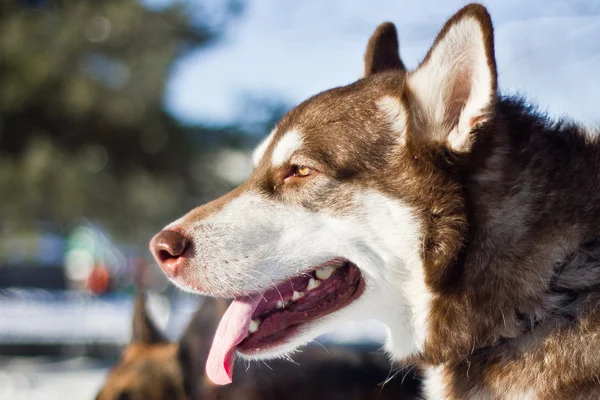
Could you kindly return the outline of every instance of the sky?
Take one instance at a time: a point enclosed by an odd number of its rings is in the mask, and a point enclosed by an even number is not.
[[[424,56],[444,22],[466,2],[454,0],[339,0],[305,0],[301,1],[259,0],[249,2],[245,12],[233,22],[217,45],[190,53],[176,63],[169,81],[165,101],[166,109],[185,122],[227,123],[244,118],[244,97],[256,96],[284,102],[292,106],[321,91],[356,81],[362,72],[362,59],[368,38],[380,22],[387,21],[395,22],[399,32],[401,57],[409,68],[415,68]],[[597,0],[497,0],[484,2],[490,11],[496,30],[496,52],[500,89],[506,93],[520,92],[553,116],[568,116],[589,124],[600,124],[600,5]],[[150,3],[168,3],[170,0],[144,0]]]

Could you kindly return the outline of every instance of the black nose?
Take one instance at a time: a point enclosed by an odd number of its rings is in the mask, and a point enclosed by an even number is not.
[[[164,272],[171,276],[176,275],[180,264],[181,257],[189,246],[190,242],[185,236],[177,232],[168,230],[163,230],[155,235],[150,242],[150,250]]]

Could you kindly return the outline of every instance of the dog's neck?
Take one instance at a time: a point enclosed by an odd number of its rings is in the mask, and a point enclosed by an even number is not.
[[[550,124],[518,101],[507,99],[499,101],[495,126],[488,141],[475,151],[476,167],[466,177],[466,206],[469,211],[469,238],[459,263],[454,268],[460,269],[452,289],[435,297],[432,307],[431,330],[426,347],[426,357],[434,363],[467,358],[475,349],[488,347],[519,336],[530,327],[532,321],[545,321],[564,301],[564,296],[554,293],[552,285],[557,283],[556,268],[572,253],[600,233],[600,144],[577,125]]]
[[[456,267],[459,271],[449,290],[436,292],[431,307],[430,328],[422,359],[426,365],[437,367],[443,377],[445,387],[455,393],[483,396],[494,384],[485,385],[485,377],[492,371],[514,364],[512,371],[535,371],[532,360],[528,363],[518,357],[526,350],[538,355],[546,338],[556,335],[562,337],[570,330],[580,329],[572,322],[584,320],[600,303],[600,161],[600,143],[580,127],[570,124],[550,124],[518,102],[503,99],[498,105],[498,117],[492,138],[474,153],[475,167],[464,178],[466,188],[465,199],[469,217],[469,234]],[[520,393],[527,384],[514,379],[511,384]]]

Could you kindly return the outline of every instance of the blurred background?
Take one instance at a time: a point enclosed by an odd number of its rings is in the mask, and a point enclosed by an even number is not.
[[[251,170],[250,151],[289,108],[316,92],[355,81],[362,72],[362,57],[369,36],[378,24],[388,19],[398,26],[402,57],[409,68],[417,67],[443,23],[465,1],[331,0],[278,1],[274,0],[1,0],[0,5],[0,399],[91,399],[109,367],[129,339],[132,298],[137,282],[149,289],[151,313],[172,338],[178,335],[197,302],[169,285],[147,251],[147,242],[156,231],[191,208],[219,196],[244,180]],[[594,0],[486,1],[496,25],[496,49],[501,90],[511,93],[517,89],[553,116],[568,115],[591,125],[600,123],[600,3]],[[374,340],[381,332],[381,326],[360,324],[346,327],[326,340],[339,341]]]

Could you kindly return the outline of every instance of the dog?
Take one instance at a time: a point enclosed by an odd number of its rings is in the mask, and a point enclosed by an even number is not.
[[[388,326],[385,348],[393,360],[416,359],[425,370],[425,396],[429,399],[522,399],[600,398],[600,215],[600,145],[596,131],[567,120],[552,121],[519,96],[505,96],[498,90],[492,19],[484,6],[470,3],[448,20],[418,67],[408,72],[399,57],[395,32],[387,23],[371,39],[365,56],[365,75],[354,83],[317,94],[289,111],[254,152],[254,170],[247,181],[223,197],[197,208],[164,228],[151,240],[150,249],[170,280],[187,291],[235,299],[222,319],[207,362],[207,375],[218,384],[230,383],[235,354],[252,360],[281,357],[345,321],[376,318]]]
[[[146,310],[144,297],[141,293],[136,299],[133,317],[133,330],[132,341],[124,351],[119,363],[111,370],[95,400],[164,400],[200,400],[217,399],[228,400],[323,399],[416,399],[419,388],[419,380],[413,368],[392,372],[389,362],[384,355],[364,349],[339,346],[310,347],[292,357],[294,362],[286,360],[276,360],[263,365],[236,365],[236,383],[226,386],[216,386],[205,378],[204,366],[218,320],[228,303],[223,300],[206,299],[193,317],[178,343],[169,342],[152,321]]]

